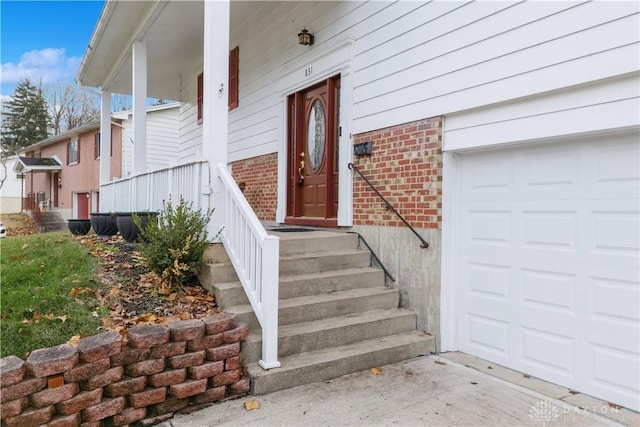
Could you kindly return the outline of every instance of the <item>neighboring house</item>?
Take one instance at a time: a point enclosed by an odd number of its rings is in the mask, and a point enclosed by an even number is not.
[[[0,213],[17,213],[21,212],[22,197],[24,197],[24,182],[23,175],[14,172],[14,167],[17,161],[18,157],[14,155],[8,157],[6,163],[0,167],[4,169],[0,174],[6,174],[6,178],[0,189]]]
[[[179,141],[180,103],[170,103],[147,108],[147,165],[150,170],[166,168],[177,163],[176,153],[179,147]],[[132,176],[133,170],[133,151],[134,145],[132,111],[127,111],[113,113],[111,117],[121,120],[122,128],[122,144],[123,150],[122,177]]]
[[[25,173],[25,198],[39,205],[40,209],[52,209],[58,211],[64,219],[88,219],[91,212],[100,210],[99,177],[101,151],[100,120],[85,125],[59,134],[22,149],[14,169],[16,173]],[[112,142],[107,157],[111,166],[111,179],[120,178],[121,163],[120,128],[114,123],[111,127]]]
[[[295,225],[337,227],[362,233],[396,277],[404,306],[418,311],[418,327],[436,336],[438,351],[462,351],[639,411],[639,305],[640,61],[639,2],[190,2],[107,2],[79,72],[78,82],[101,88],[103,103],[110,103],[110,93],[133,94],[134,173],[129,182],[101,182],[101,191],[111,194],[105,210],[159,209],[162,200],[180,194],[203,208],[216,208],[209,230],[225,227],[222,240],[231,251],[239,216],[250,217],[235,199],[236,190],[227,183],[227,168],[245,187],[244,195],[260,220]],[[149,174],[144,120],[147,96],[181,101],[176,166],[162,174]],[[429,249],[420,249],[419,242],[350,168],[353,162],[429,243]],[[299,45],[298,33],[304,28],[315,37],[312,45]],[[354,144],[370,142],[371,154],[353,155]]]

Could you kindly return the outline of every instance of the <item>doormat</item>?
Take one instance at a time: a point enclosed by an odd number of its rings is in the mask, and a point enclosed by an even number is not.
[[[305,228],[295,228],[284,227],[280,228],[272,228],[267,231],[287,232],[309,232],[314,231],[316,230]]]

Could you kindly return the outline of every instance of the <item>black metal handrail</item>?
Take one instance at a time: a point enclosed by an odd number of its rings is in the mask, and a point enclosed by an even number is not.
[[[349,231],[346,233],[352,234],[356,234],[358,237],[358,247],[360,246],[360,242],[364,243],[371,255],[371,259],[374,260],[383,271],[385,278],[385,287],[387,284],[387,277],[393,282],[395,282],[395,278],[390,274],[376,254],[360,233],[353,231]],[[370,267],[372,267],[372,261],[370,261]]]
[[[424,249],[428,248],[429,244],[417,232],[406,220],[390,203],[375,187],[362,173],[353,163],[349,163],[348,166],[350,170],[357,172],[360,176],[369,186],[383,201],[386,209],[390,209],[410,230],[414,234],[416,235],[421,242],[420,247]]]

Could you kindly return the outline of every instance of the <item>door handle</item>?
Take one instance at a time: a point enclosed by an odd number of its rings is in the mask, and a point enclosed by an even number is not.
[[[299,176],[298,179],[298,185],[300,186],[304,184],[304,173],[303,175],[305,165],[304,158],[304,152],[301,152],[300,155],[301,160],[300,161],[298,171]]]

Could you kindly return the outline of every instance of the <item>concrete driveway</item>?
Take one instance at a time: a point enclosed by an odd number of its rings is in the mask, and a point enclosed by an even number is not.
[[[581,408],[565,401],[563,394],[573,398],[577,393],[514,372],[464,354],[452,353],[445,357],[428,356],[397,364],[380,367],[380,375],[365,371],[321,383],[310,384],[262,396],[253,396],[219,403],[187,415],[179,415],[161,425],[167,427],[228,426],[501,426],[639,426],[638,413],[624,409],[617,409],[591,398],[583,399]],[[510,375],[522,379],[514,382],[531,381],[531,388],[505,380]],[[260,409],[246,410],[243,405],[252,399],[259,403]],[[484,368],[491,370],[491,375],[480,371]]]

